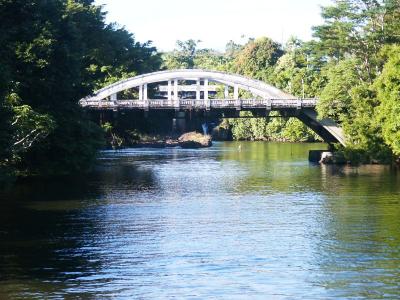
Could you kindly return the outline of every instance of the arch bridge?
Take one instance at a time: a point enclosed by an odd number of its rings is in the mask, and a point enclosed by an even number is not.
[[[142,75],[122,80],[103,88],[84,98],[79,101],[80,106],[92,110],[142,110],[146,112],[150,110],[173,110],[177,112],[200,111],[217,114],[221,117],[238,117],[240,111],[252,111],[253,115],[268,117],[271,111],[279,111],[282,116],[296,117],[317,133],[325,142],[345,144],[343,131],[335,122],[329,119],[318,120],[315,109],[318,99],[301,99],[289,94],[261,81],[248,78],[235,74],[197,69],[184,69],[157,72]]]

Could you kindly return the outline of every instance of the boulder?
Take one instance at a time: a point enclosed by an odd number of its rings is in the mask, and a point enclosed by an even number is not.
[[[178,141],[179,145],[183,148],[199,148],[210,147],[212,144],[212,140],[211,136],[207,135],[205,135],[195,132],[188,132],[190,133],[186,133],[179,137]]]

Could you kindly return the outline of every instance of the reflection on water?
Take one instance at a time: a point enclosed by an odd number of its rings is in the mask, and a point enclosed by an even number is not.
[[[124,298],[129,299],[202,299],[206,298],[229,299],[305,299],[348,298],[361,299],[400,298],[400,181],[395,171],[383,166],[343,167],[321,166],[307,163],[308,150],[320,148],[324,145],[257,143],[217,143],[215,147],[202,150],[164,149],[134,149],[102,153],[98,168],[90,176],[56,181],[25,183],[2,195],[0,205],[0,299]]]

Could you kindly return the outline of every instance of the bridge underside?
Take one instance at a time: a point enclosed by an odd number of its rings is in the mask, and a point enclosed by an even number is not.
[[[330,144],[339,143],[343,145],[345,144],[344,134],[341,128],[336,125],[333,121],[328,119],[318,120],[316,111],[311,109],[307,109],[300,112],[296,117],[300,120],[307,126],[320,136],[325,142]]]
[[[327,144],[344,143],[344,140],[341,139],[342,134],[342,130],[336,126],[336,124],[329,120],[318,120],[316,112],[312,109],[295,109],[291,108],[283,109],[277,109],[267,110],[259,108],[253,108],[238,110],[235,108],[213,109],[207,110],[196,109],[190,110],[188,109],[184,110],[168,109],[147,111],[136,109],[130,109],[122,108],[114,110],[97,108],[90,111],[94,112],[97,111],[98,113],[111,112],[115,115],[121,114],[123,115],[130,112],[134,112],[136,116],[140,116],[144,118],[152,115],[153,113],[164,112],[164,116],[171,119],[178,119],[185,120],[185,128],[190,128],[193,130],[201,127],[197,123],[200,119],[200,122],[214,122],[226,118],[261,118],[282,117],[286,118],[293,117],[297,118],[321,137]],[[270,115],[271,110],[279,112],[279,116]],[[244,115],[240,113],[241,111],[250,112],[252,115]]]

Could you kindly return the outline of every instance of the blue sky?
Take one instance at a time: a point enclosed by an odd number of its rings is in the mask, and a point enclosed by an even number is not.
[[[332,0],[202,0],[198,1],[188,0],[96,0],[96,4],[104,6],[104,10],[109,12],[107,22],[116,22],[135,34],[136,39],[142,42],[152,40],[155,46],[164,51],[173,50],[177,39],[184,40],[191,38],[202,41],[200,47],[224,50],[226,43],[230,40],[237,42],[244,42],[250,37],[268,36],[279,42],[284,42],[292,35],[308,41],[312,35],[311,27],[322,22],[320,15],[320,7],[331,4]]]

